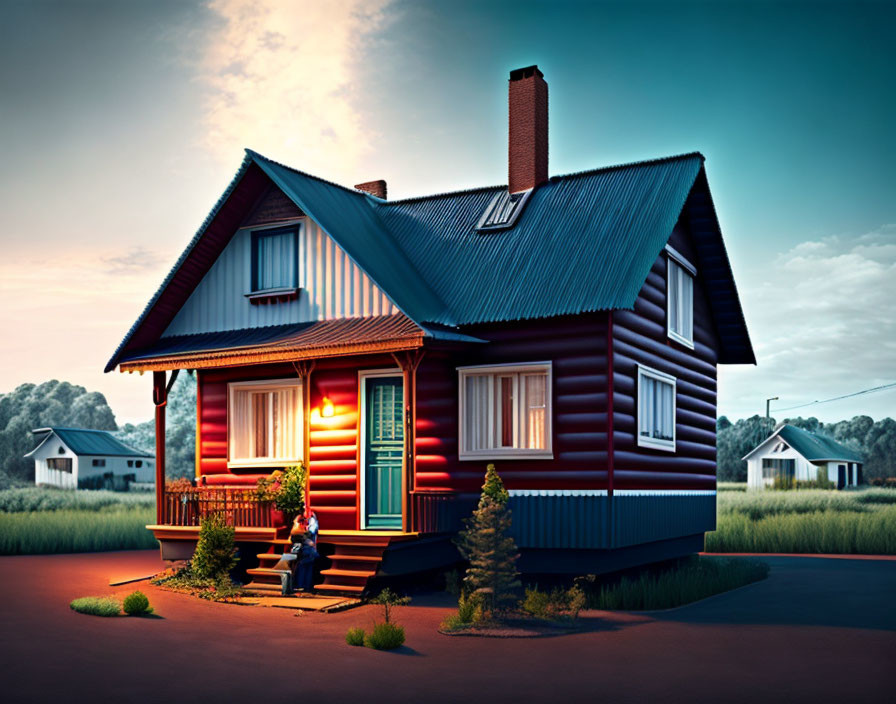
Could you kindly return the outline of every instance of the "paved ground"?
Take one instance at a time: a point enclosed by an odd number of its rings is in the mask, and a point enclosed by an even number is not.
[[[896,678],[896,562],[788,557],[767,558],[773,569],[769,580],[677,610],[647,614],[588,612],[588,632],[540,640],[504,640],[445,637],[435,631],[451,603],[442,595],[419,597],[398,615],[408,632],[408,647],[391,653],[348,647],[342,639],[350,625],[368,626],[376,612],[370,606],[334,614],[298,614],[285,610],[210,603],[140,585],[149,595],[160,619],[105,619],[72,613],[67,603],[76,596],[129,592],[135,585],[109,588],[109,577],[144,574],[159,565],[154,551],[87,555],[0,557],[0,701],[11,702],[301,702],[470,702],[475,701],[602,702],[876,702],[893,701]]]

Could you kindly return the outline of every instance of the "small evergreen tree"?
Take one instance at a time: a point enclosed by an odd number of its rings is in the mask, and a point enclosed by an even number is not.
[[[509,495],[493,464],[489,463],[478,507],[465,523],[466,527],[460,534],[458,544],[462,554],[471,563],[464,578],[465,585],[471,592],[480,594],[491,611],[515,599],[513,591],[520,587],[516,565],[519,554],[513,538],[507,534],[511,526],[511,514],[507,506]]]

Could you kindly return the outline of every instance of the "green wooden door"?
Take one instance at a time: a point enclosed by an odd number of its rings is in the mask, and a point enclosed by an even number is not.
[[[364,413],[365,511],[365,527],[371,529],[390,529],[402,527],[402,459],[404,450],[403,393],[403,382],[401,377],[367,377],[365,381]]]

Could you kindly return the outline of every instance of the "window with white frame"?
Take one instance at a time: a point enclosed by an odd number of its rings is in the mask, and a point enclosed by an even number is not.
[[[237,382],[228,385],[229,399],[228,426],[229,454],[229,465],[244,466],[278,466],[302,461],[303,436],[301,383],[296,380],[284,380],[257,382]]]
[[[538,363],[459,368],[460,418],[459,455],[461,459],[476,459],[506,456],[539,458],[551,457],[551,363]]]
[[[638,446],[675,451],[676,378],[670,375],[639,365],[638,370]]]
[[[667,328],[668,336],[680,343],[692,348],[694,347],[693,336],[693,287],[696,270],[687,260],[672,249],[667,247],[668,258],[667,271]]]

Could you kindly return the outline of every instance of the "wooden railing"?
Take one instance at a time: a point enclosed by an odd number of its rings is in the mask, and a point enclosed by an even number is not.
[[[411,493],[413,504],[413,521],[412,530],[421,533],[434,533],[453,532],[459,529],[461,525],[456,492],[450,491],[416,491]]]
[[[272,501],[259,499],[254,488],[215,487],[196,487],[180,488],[166,488],[164,521],[164,525],[198,526],[202,517],[215,513],[222,513],[229,524],[238,527],[276,527]]]

